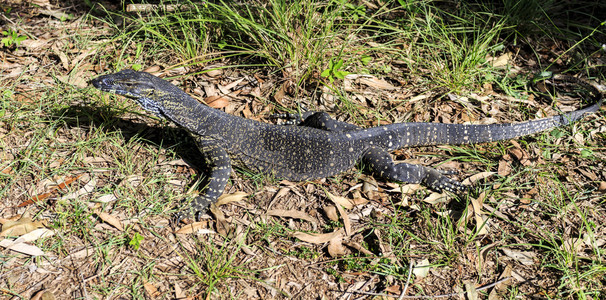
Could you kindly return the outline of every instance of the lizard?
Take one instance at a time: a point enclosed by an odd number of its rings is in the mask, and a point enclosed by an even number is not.
[[[585,114],[599,110],[602,102],[602,93],[588,83],[567,75],[555,75],[550,79],[562,85],[579,85],[591,94],[593,104],[584,108],[554,116],[517,123],[509,123],[481,125],[411,122],[398,123],[366,128],[333,119],[325,112],[304,112],[300,126],[275,125],[232,115],[205,105],[195,99],[176,86],[167,81],[148,73],[126,69],[116,73],[97,77],[91,80],[92,85],[100,90],[135,99],[142,108],[185,129],[192,135],[209,168],[208,183],[205,190],[192,201],[189,208],[181,209],[177,214],[177,222],[187,218],[197,219],[223,193],[232,169],[232,164],[257,172],[272,174],[277,178],[300,181],[329,177],[347,170],[360,161],[375,175],[387,180],[408,183],[421,183],[436,191],[447,191],[461,194],[468,187],[447,176],[455,173],[415,164],[393,162],[389,151],[409,147],[445,144],[450,145],[483,143],[511,139],[566,125],[581,119]]]

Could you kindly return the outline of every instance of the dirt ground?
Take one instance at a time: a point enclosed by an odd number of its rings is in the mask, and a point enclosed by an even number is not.
[[[334,177],[308,182],[291,182],[238,170],[233,173],[220,207],[196,224],[174,226],[169,221],[178,203],[195,198],[204,166],[192,141],[181,128],[150,117],[133,102],[96,91],[87,84],[92,77],[118,70],[114,57],[134,57],[137,49],[119,47],[120,39],[107,42],[116,32],[81,3],[69,6],[38,0],[27,3],[16,0],[0,4],[2,30],[15,27],[24,38],[18,45],[1,46],[0,87],[3,101],[0,122],[1,221],[5,235],[0,242],[0,298],[89,299],[165,298],[170,299],[277,299],[382,299],[406,297],[558,299],[579,297],[579,290],[592,299],[604,299],[606,265],[604,261],[606,168],[605,121],[603,110],[560,132],[489,145],[408,148],[393,152],[396,159],[460,172],[452,176],[475,187],[463,197],[441,195],[417,185],[391,183],[372,178],[362,167]],[[459,123],[466,122],[515,122],[559,112],[539,96],[519,99],[506,95],[498,85],[484,84],[472,98],[452,102],[438,89],[428,92],[417,77],[405,77],[406,71],[393,61],[391,76],[348,77],[341,82],[352,99],[354,115],[381,114],[379,118],[360,120],[339,112],[339,97],[326,86],[309,84],[301,103],[364,127],[402,121]],[[170,54],[158,53],[157,64],[145,64],[143,70],[170,77],[190,94],[231,114],[267,122],[277,122],[269,116],[281,108],[297,109],[297,86],[264,69],[226,68],[200,74],[196,72],[231,63],[225,59],[208,66],[175,67]],[[512,65],[512,73],[536,71],[537,57],[547,60],[568,59],[556,42],[544,40],[536,50],[513,46],[498,58]],[[557,108],[566,111],[578,108],[578,99],[561,101]],[[15,220],[24,233],[5,232],[7,224]],[[21,244],[14,242],[27,231],[35,234]],[[605,66],[603,54],[594,56],[596,65]]]

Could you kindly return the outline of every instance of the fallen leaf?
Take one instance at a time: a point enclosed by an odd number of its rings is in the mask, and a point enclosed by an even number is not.
[[[156,287],[152,284],[143,279],[144,284],[144,288],[146,292],[148,297],[152,299],[157,298],[160,294],[160,293]]]
[[[96,186],[97,182],[96,178],[94,176],[89,182],[85,184],[85,186],[80,189],[79,190],[72,193],[70,193],[59,198],[59,201],[63,201],[71,199],[76,199],[82,196],[93,192]]]
[[[32,256],[40,256],[45,254],[41,249],[33,245],[32,245],[25,243],[19,243],[15,244],[12,240],[8,239],[3,239],[5,240],[0,241],[0,246],[20,253]]]
[[[478,291],[476,289],[476,285],[473,281],[469,280],[464,282],[467,299],[471,300],[475,300],[479,299]]]
[[[534,258],[536,257],[536,253],[525,251],[512,250],[507,248],[501,248],[501,249],[505,255],[523,264],[524,265],[533,265],[534,263]]]
[[[508,52],[503,54],[498,57],[494,58],[489,58],[488,61],[491,62],[492,66],[496,68],[501,67],[508,65],[511,60],[513,56],[514,55],[510,52]]]
[[[218,207],[217,203],[213,204],[210,205],[209,211],[215,216],[217,233],[218,233],[226,237],[228,233],[232,231],[232,225],[227,219],[224,214]]]
[[[487,227],[484,220],[482,216],[482,204],[483,200],[486,196],[486,192],[482,192],[477,199],[473,198],[470,199],[473,207],[476,224],[477,235],[484,235],[488,233]]]
[[[336,207],[332,205],[328,205],[323,207],[324,212],[327,217],[332,221],[337,222],[339,221],[339,216],[338,218]]]
[[[492,176],[496,174],[495,172],[480,172],[482,173],[478,173],[471,176],[462,181],[463,184],[466,185],[472,185],[476,182],[482,179],[484,179]]]
[[[0,236],[4,237],[7,236],[20,236],[33,231],[36,229],[41,228],[45,226],[43,221],[34,221],[29,217],[23,217],[16,221],[8,221],[2,225],[2,231],[0,232]]]
[[[114,194],[108,194],[101,196],[95,201],[102,203],[106,203],[114,201],[118,199]]]
[[[328,248],[327,249],[330,256],[334,258],[339,257],[345,255],[345,248],[342,243],[342,238],[343,238],[342,234],[338,234],[332,238],[329,242]]]
[[[20,236],[20,237],[14,241],[15,244],[19,243],[32,242],[37,240],[40,238],[50,237],[54,235],[55,233],[54,231],[46,228],[39,228]]]
[[[222,74],[223,72],[223,70],[221,69],[211,69],[204,73],[205,74],[210,77],[216,77]]]
[[[316,244],[322,244],[328,242],[334,238],[336,236],[340,234],[341,236],[344,232],[344,229],[339,229],[335,231],[330,233],[321,234],[311,233],[295,232],[291,234],[291,236],[296,238],[305,242]]]
[[[337,201],[335,196],[330,194],[331,193],[326,192],[328,195],[329,199],[335,203],[336,205],[337,210],[341,216],[341,217],[343,221],[345,231],[347,236],[348,236],[352,235],[351,222],[348,215],[338,201],[344,202],[342,201],[346,200],[353,208],[353,203],[346,199],[342,197]]]
[[[502,160],[499,161],[498,167],[497,174],[501,176],[506,176],[510,174],[511,172],[511,168],[508,163],[508,162],[502,159]]]
[[[361,198],[353,199],[353,200],[340,196],[336,196],[330,193],[331,192],[326,192],[326,194],[330,200],[336,204],[340,205],[343,207],[347,209],[351,209],[356,206],[359,205],[364,204],[368,202],[368,200]]]
[[[65,189],[67,186],[84,175],[86,173],[84,173],[74,176],[66,176],[64,181],[63,182],[59,184],[49,192],[37,195],[28,200],[21,203],[16,207],[23,207],[34,203],[40,201],[42,201],[48,198],[56,192],[56,191]]]
[[[214,96],[210,96],[205,98],[204,101],[208,106],[214,108],[218,109],[226,107],[229,105],[229,100],[227,97],[223,96],[216,95]]]
[[[248,194],[243,192],[234,192],[236,193],[228,194],[224,194],[220,196],[215,204],[216,206],[220,206],[234,202],[239,202],[243,200],[244,198],[248,196]]]
[[[353,74],[349,74],[345,76],[345,83],[352,80],[357,80],[358,82],[374,88],[391,91],[396,89],[396,87],[384,80],[371,75]]]
[[[103,212],[98,212],[97,215],[101,220],[107,223],[120,231],[124,231],[124,228],[120,220],[117,218],[107,213]]]
[[[413,264],[414,266],[412,271],[414,275],[415,275],[417,279],[423,278],[427,276],[430,270],[430,266],[429,261],[426,257],[425,259],[419,260],[415,260]]]
[[[450,200],[450,196],[448,194],[444,193],[439,193],[435,192],[433,193],[432,193],[427,197],[422,200],[425,202],[431,204],[435,204],[447,202]]]
[[[501,293],[506,293],[507,289],[507,287],[513,284],[512,275],[512,269],[511,265],[506,265],[506,266],[504,270],[499,277],[499,281],[505,278],[511,278],[508,280],[506,280],[496,285],[491,291],[488,296],[488,300],[499,300],[505,298],[498,294]]]
[[[38,291],[31,297],[31,300],[55,300],[56,298],[54,294],[50,291],[46,289]]]
[[[317,223],[316,219],[305,213],[297,210],[288,210],[278,209],[268,210],[267,215],[281,217],[285,217],[299,219],[307,221],[314,224],[318,224]]]
[[[176,234],[190,234],[196,232],[194,233],[201,234],[215,234],[216,232],[210,229],[206,229],[207,223],[208,222],[193,222],[195,223],[188,224],[182,227],[175,231]]]

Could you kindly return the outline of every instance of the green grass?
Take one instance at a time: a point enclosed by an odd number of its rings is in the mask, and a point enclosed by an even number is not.
[[[5,219],[24,212],[17,204],[53,189],[53,185],[79,173],[87,175],[26,209],[35,220],[46,220],[56,235],[32,242],[57,259],[33,258],[7,250],[0,251],[0,294],[30,299],[32,281],[59,289],[51,291],[59,298],[175,298],[180,290],[184,296],[206,298],[339,297],[354,283],[366,281],[375,292],[401,289],[407,282],[409,264],[428,259],[431,271],[426,279],[413,274],[407,295],[432,296],[454,293],[470,279],[478,288],[497,281],[509,266],[522,281],[508,282],[500,293],[503,298],[598,299],[605,286],[603,192],[595,190],[605,179],[606,158],[603,113],[565,128],[516,140],[531,162],[526,165],[511,157],[512,141],[479,145],[404,149],[394,152],[394,158],[459,171],[458,179],[498,168],[503,162],[510,167],[509,174],[492,176],[475,183],[467,194],[436,205],[423,202],[432,192],[424,189],[408,194],[392,191],[394,187],[377,178],[380,191],[361,192],[361,186],[368,176],[357,170],[312,183],[292,183],[242,170],[235,171],[225,192],[246,191],[251,197],[219,208],[227,219],[227,234],[207,233],[174,235],[168,221],[181,203],[192,200],[203,183],[203,162],[192,141],[181,137],[174,125],[147,114],[131,100],[60,82],[61,76],[93,76],[126,68],[173,70],[172,78],[191,94],[203,81],[224,86],[242,77],[259,93],[241,95],[229,100],[240,117],[244,107],[256,118],[267,120],[270,113],[305,108],[327,111],[342,120],[369,127],[374,122],[434,121],[463,122],[493,118],[500,122],[534,119],[539,111],[571,104],[543,99],[527,88],[530,77],[539,71],[569,72],[604,80],[601,42],[606,31],[595,12],[606,10],[603,4],[583,1],[576,9],[566,9],[557,1],[504,1],[499,5],[442,1],[386,1],[382,4],[344,1],[253,1],[188,4],[189,9],[170,13],[160,10],[151,13],[125,14],[111,8],[95,10],[102,14],[87,15],[75,26],[56,22],[35,30],[47,31],[58,43],[52,51],[23,51],[23,43],[2,48],[11,63],[17,56],[52,64],[17,77],[0,77],[0,197],[5,204],[0,216]],[[327,233],[344,227],[341,221],[330,221],[324,213],[327,192],[348,198],[364,198],[370,202],[349,210],[354,234],[344,239],[346,256],[331,258],[325,244],[309,244],[290,236],[297,231]],[[371,88],[354,82],[351,89],[345,89],[345,74],[364,74],[382,79],[399,88],[392,91]],[[476,218],[462,219],[482,193],[484,206],[487,234],[478,234]],[[298,210],[317,220],[317,227],[304,220],[266,216],[268,208]],[[506,255],[504,250],[533,252],[533,264],[525,265]],[[494,67],[488,59],[510,52],[514,58],[506,68]],[[59,51],[72,61],[86,49],[95,50],[68,69],[63,68]],[[97,181],[92,191],[68,200],[60,197],[79,190],[92,180]],[[101,218],[100,211],[119,219],[125,230],[119,230]],[[216,231],[216,216],[203,219],[203,229]],[[223,70],[217,78],[207,77],[208,70]],[[279,102],[275,94],[283,87],[289,87]],[[26,19],[17,23],[34,33]],[[115,196],[115,200],[100,201],[106,194]],[[88,254],[71,255],[88,248]]]

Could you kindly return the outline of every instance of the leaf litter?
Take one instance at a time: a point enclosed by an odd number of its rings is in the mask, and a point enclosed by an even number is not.
[[[327,228],[323,233],[293,232],[287,237],[275,233],[263,238],[252,227],[248,236],[238,233],[238,224],[253,224],[241,205],[224,205],[217,211],[216,228],[224,227],[223,235],[234,234],[258,256],[247,266],[261,270],[267,268],[270,260],[278,273],[269,274],[270,289],[255,284],[255,280],[225,280],[224,285],[243,286],[258,298],[282,290],[292,295],[334,295],[329,291],[350,289],[349,282],[363,282],[351,290],[364,287],[365,278],[377,278],[375,273],[364,271],[349,271],[322,263],[322,259],[339,258],[348,253],[376,257],[382,253],[371,247],[374,241],[379,249],[391,252],[385,241],[387,236],[385,227],[369,228],[382,234],[368,236],[369,224],[388,224],[396,209],[383,201],[388,198],[403,203],[403,195],[419,209],[413,209],[411,204],[397,210],[403,219],[412,216],[414,220],[420,220],[419,211],[435,211],[433,218],[441,219],[437,210],[447,204],[423,196],[424,190],[417,185],[395,185],[379,182],[375,190],[366,190],[360,195],[353,195],[360,183],[348,172],[339,184],[329,180],[321,183],[331,192],[320,191],[312,184],[294,184],[273,194],[252,195],[248,201],[273,213],[283,214],[280,218],[305,220],[296,224],[303,229],[312,230]],[[27,39],[8,56],[4,48],[1,79],[14,83],[18,91],[30,91],[30,95],[19,92],[14,99],[24,103],[32,103],[41,93],[32,83],[46,85],[53,89],[86,88],[88,79],[109,70],[105,64],[97,59],[98,51],[112,53],[105,36],[109,31],[100,24],[87,23],[78,18],[70,19],[47,0],[38,3],[44,10],[22,11],[24,23],[20,25],[28,31],[34,39]],[[530,205],[546,198],[549,191],[539,189],[505,192],[506,199],[496,199],[490,194],[472,199],[464,209],[456,208],[450,211],[467,211],[460,224],[464,229],[474,229],[479,238],[475,247],[483,247],[481,269],[473,256],[463,257],[453,265],[460,264],[461,269],[444,268],[439,265],[426,269],[429,274],[418,274],[425,279],[415,283],[428,294],[438,295],[457,285],[461,290],[462,278],[502,279],[511,276],[507,284],[532,290],[522,283],[539,275],[548,278],[536,286],[552,286],[559,274],[539,268],[537,262],[545,257],[545,253],[522,250],[505,245],[518,242],[519,236],[505,241],[494,239],[503,232],[516,232],[514,224],[522,211],[526,218],[541,217],[540,210],[532,210]],[[28,284],[16,283],[16,290],[26,291],[26,286],[36,282],[66,287],[61,295],[68,299],[76,296],[71,278],[84,278],[90,283],[118,274],[124,274],[125,283],[134,283],[129,270],[139,270],[148,265],[148,261],[119,247],[110,248],[108,259],[125,262],[108,268],[91,266],[101,245],[95,244],[96,239],[103,242],[112,241],[106,233],[95,233],[94,238],[81,240],[77,235],[67,237],[64,242],[68,246],[55,253],[42,251],[40,247],[53,250],[52,244],[39,241],[56,238],[42,223],[24,218],[8,235],[19,238],[13,241],[2,240],[2,247],[18,241],[26,255],[60,255],[81,267],[72,273],[57,260],[59,268],[53,269],[57,276],[50,276],[47,282],[37,273],[32,273]],[[95,222],[104,222],[121,232],[150,225],[137,221],[124,225],[121,188],[131,188],[144,193],[147,174],[127,174],[110,179],[99,173],[85,181],[73,172],[56,177],[31,177],[11,186],[14,190],[6,199],[8,209],[2,211],[4,217],[17,215],[19,203],[32,208],[46,200],[63,196],[65,200],[94,201],[116,210],[117,214],[99,211]],[[389,75],[389,79],[371,75],[349,74],[342,83],[362,111],[393,111],[401,113],[416,111],[415,103],[426,107],[408,119],[413,121],[442,120],[457,122],[457,118],[467,121],[476,120],[474,114],[457,116],[460,107],[451,104],[431,106],[426,104],[433,94],[417,93],[414,79]],[[181,274],[189,272],[181,255],[199,253],[198,243],[225,243],[224,239],[213,228],[213,221],[206,219],[189,225],[189,236],[182,236],[189,243],[181,248],[165,226],[148,227],[139,232],[145,235],[141,255],[155,258],[164,269],[154,269],[153,275],[158,281],[142,280],[146,296],[167,295],[184,287],[189,287],[181,294],[185,297],[191,295],[189,288],[201,285],[194,280],[163,277],[166,273]],[[271,105],[245,97],[270,99],[273,95],[278,103],[290,106],[293,100],[289,85],[264,74],[251,75],[261,84],[247,92],[238,86],[245,81],[244,75],[221,70],[209,70],[205,75],[212,80],[195,94],[206,101],[215,96],[216,106],[233,113],[260,118],[273,109]],[[495,100],[493,94],[502,94],[487,86],[487,95],[452,95],[457,105],[473,106],[474,101],[484,102],[480,110],[491,116],[481,121],[491,123],[504,120],[503,107],[514,101],[536,107],[537,100],[512,99],[501,95]],[[499,177],[519,172],[519,166],[534,166],[542,163],[531,146],[513,142],[502,157],[497,158]],[[599,163],[576,167],[576,156],[566,155],[561,158],[568,170],[562,177],[573,182],[579,174],[595,183],[602,195],[605,189],[603,168]],[[572,235],[563,238],[558,248],[580,254],[587,249],[603,247],[606,234],[603,227],[598,227],[592,235],[584,234],[579,238]],[[416,236],[395,247],[411,247],[415,253],[429,253],[438,250],[415,240],[418,236],[431,242],[425,224],[413,224],[406,228]],[[10,147],[19,148],[31,134],[23,131],[6,131],[8,123],[0,119],[0,135]],[[115,166],[111,151],[88,154],[90,158],[81,160],[86,164]],[[495,67],[512,67],[518,56],[507,51],[500,55],[486,59]],[[80,47],[68,38],[72,34],[97,35],[94,46],[107,45],[102,48]],[[461,169],[469,167],[475,184],[481,184],[483,179],[493,180],[491,172],[481,173],[485,168],[465,162]],[[19,176],[20,165],[10,163],[21,158],[13,156],[2,159],[1,174]],[[324,86],[320,91],[322,103],[319,109],[334,112],[335,95]],[[190,74],[194,69],[176,68],[169,72],[155,64],[146,70],[172,76]],[[242,175],[234,174],[232,184],[250,193],[258,191],[253,184],[243,182]],[[305,258],[287,254],[294,252],[304,255],[300,242],[311,244],[316,256]],[[464,282],[467,297],[477,295],[476,280]],[[319,269],[308,267],[312,263],[321,263],[323,268],[333,268],[341,279]],[[586,136],[578,132],[571,136],[578,145],[587,145]],[[328,227],[321,212],[326,212],[327,219],[341,222],[337,228]],[[22,261],[21,257],[13,256],[8,270],[18,272],[19,268],[9,268]],[[67,143],[83,142],[77,138],[66,135],[61,137]],[[62,168],[63,161],[43,161],[54,168]],[[496,262],[505,266],[503,271],[486,269]],[[192,168],[188,163],[177,162],[166,166]],[[226,202],[238,203],[248,196],[238,196]],[[600,200],[593,197],[590,207],[599,207]],[[272,95],[265,90],[277,86],[279,92]],[[497,231],[487,225],[493,221],[499,222]],[[503,294],[503,283],[490,292],[490,299],[498,288]],[[23,191],[29,188],[36,191],[23,198]],[[396,155],[410,156],[412,151],[404,150]],[[111,191],[99,191],[105,185],[113,185]],[[164,224],[156,216],[150,224]],[[381,276],[382,285],[389,282],[388,276]],[[60,30],[49,31],[47,25],[57,26]],[[428,261],[424,256],[416,272]],[[380,120],[382,125],[399,119]],[[492,241],[494,246],[483,246],[485,241]],[[365,286],[376,287],[378,279]],[[593,140],[600,137],[593,132],[589,134]],[[396,259],[398,265],[410,258]],[[369,120],[367,125],[376,125],[377,120]],[[108,296],[89,291],[95,297]],[[579,220],[572,218],[572,224],[581,224]],[[436,161],[430,158],[425,163],[430,165]],[[251,214],[251,218],[262,218],[259,214]],[[479,145],[479,151],[491,151]],[[39,206],[50,212],[54,208]],[[397,81],[406,85],[403,91]],[[399,71],[395,61],[392,69]],[[284,266],[286,261],[294,271]],[[23,227],[23,231],[17,232],[16,227]],[[478,268],[485,272],[479,276]],[[102,270],[112,270],[107,275]],[[159,198],[153,201],[166,201]]]

